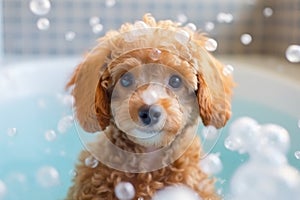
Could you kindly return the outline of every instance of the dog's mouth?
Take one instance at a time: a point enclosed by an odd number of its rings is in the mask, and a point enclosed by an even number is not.
[[[165,134],[163,130],[157,131],[149,131],[151,130],[146,131],[143,129],[135,129],[128,133],[127,134],[128,138],[134,142],[143,146],[147,148],[148,149],[156,150],[164,146],[162,143],[164,135]]]
[[[135,128],[131,133],[127,133],[127,135],[130,135],[137,138],[142,139],[146,139],[150,138],[155,137],[155,136],[163,133],[163,130],[157,130],[149,129],[139,128]]]

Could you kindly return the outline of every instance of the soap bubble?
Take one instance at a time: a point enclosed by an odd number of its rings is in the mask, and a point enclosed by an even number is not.
[[[205,42],[205,46],[206,50],[212,52],[216,50],[218,45],[217,41],[211,38],[210,38]]]
[[[74,98],[74,96],[69,94],[58,94],[57,97],[60,102],[64,105],[71,107],[73,106]]]
[[[97,24],[93,26],[92,30],[94,34],[98,34],[103,31],[103,25],[101,24]]]
[[[219,196],[224,197],[223,190],[222,188],[218,188],[220,189],[216,189],[218,190],[216,191]],[[221,200],[224,200],[224,198],[221,198]]]
[[[127,42],[131,42],[135,41],[139,37],[147,33],[147,28],[149,28],[149,27],[145,22],[141,21],[136,21],[134,24],[134,31],[131,31],[124,34],[124,40]]]
[[[88,167],[92,168],[96,168],[98,166],[99,162],[97,159],[92,156],[90,156],[86,158],[85,161],[85,165]]]
[[[92,17],[89,19],[89,25],[93,27],[94,26],[100,23],[100,18],[96,16]]]
[[[223,165],[222,167],[222,163],[219,157],[219,154],[215,154],[211,153],[212,154],[208,154],[205,158],[201,160],[199,164],[201,169],[206,173],[209,174],[216,174],[222,171]]]
[[[240,38],[240,39],[242,43],[242,44],[247,45],[249,45],[252,41],[252,36],[250,34],[244,33],[246,34],[242,34]]]
[[[106,0],[105,3],[106,7],[111,7],[115,6],[116,2],[116,0]]]
[[[69,172],[69,175],[72,177],[76,177],[78,174],[76,170],[75,169],[71,169]]]
[[[299,160],[300,160],[300,151],[295,151],[294,154],[295,158]]]
[[[168,199],[177,200],[202,200],[202,199],[195,191],[188,187],[183,185],[176,185],[174,186],[168,186],[162,189],[155,193],[151,200],[170,200]]]
[[[65,33],[65,39],[66,41],[70,41],[74,40],[75,36],[76,38],[76,33],[72,31],[67,31],[69,32]]]
[[[251,153],[258,151],[262,151],[263,147],[277,148],[281,153],[286,153],[289,148],[290,141],[289,140],[289,135],[287,131],[283,128],[277,125],[273,124],[267,124],[260,127],[257,122],[253,119],[248,117],[243,117],[234,121],[231,125],[229,131],[229,136],[225,140],[225,145],[227,149],[234,150],[238,150],[241,154],[246,152]]]
[[[285,154],[288,150],[290,145],[288,132],[283,128],[278,125],[274,124],[258,125],[256,121],[248,117],[244,117],[237,120],[230,126],[229,137],[238,138],[242,147],[245,147],[245,152],[248,152],[250,157],[248,162],[245,163],[240,167],[236,171],[231,180],[231,186],[230,184],[232,198],[229,199],[257,200],[274,199],[279,200],[290,199],[297,200],[300,194],[300,176],[297,170],[288,164],[288,160]],[[242,133],[244,134],[242,139]]]
[[[235,151],[239,150],[241,146],[241,141],[239,139],[235,138],[228,138],[230,137],[226,138],[224,141],[224,144],[225,148],[229,149],[227,150]]]
[[[256,152],[252,151],[250,155],[252,159],[259,163],[268,164],[274,166],[281,166],[287,164],[287,159],[283,153],[279,150],[276,148],[269,146],[263,146],[259,148],[258,149]]]
[[[140,21],[136,21],[134,24],[134,28],[137,29],[145,29],[150,27],[144,22],[139,20]]]
[[[150,53],[149,57],[154,61],[160,60],[159,59],[161,55],[161,51],[158,49],[155,48],[153,49],[152,50]]]
[[[37,25],[38,29],[41,30],[48,30],[50,26],[50,21],[46,18],[40,18],[39,20],[38,18]]]
[[[47,130],[44,135],[45,135],[45,139],[48,141],[52,141],[56,139],[57,135],[56,137],[56,134],[54,130]]]
[[[181,44],[184,45],[186,45],[190,38],[190,37],[189,33],[183,30],[180,30],[176,32],[175,36],[175,40]]]
[[[232,65],[225,65],[223,69],[223,74],[226,76],[231,75],[233,73],[234,69]]]
[[[220,23],[231,23],[233,20],[233,15],[230,13],[221,12],[219,13],[218,13],[217,17],[217,21]]]
[[[300,45],[290,45],[286,50],[285,54],[288,61],[292,63],[296,63],[300,62]]]
[[[144,22],[139,20],[134,23],[134,31],[130,32],[129,33],[130,36],[128,37],[132,37],[127,41],[131,42],[135,40],[140,36],[147,34],[149,26]]]
[[[178,22],[182,23],[182,24],[186,22],[187,22],[188,18],[185,14],[181,13],[182,14],[178,14],[177,17]]]
[[[119,200],[130,200],[134,198],[135,194],[135,189],[133,185],[129,182],[121,182],[117,184],[114,191],[116,196]]]
[[[283,200],[288,199],[295,200],[299,198],[300,189],[300,178],[297,170],[289,166],[285,166],[279,167],[270,165],[266,165],[251,161],[246,163],[236,171],[231,181],[231,191],[235,199],[252,200],[254,199],[259,200],[272,199],[279,200]]]
[[[49,12],[51,8],[51,4],[49,0],[31,0],[29,5],[30,9],[34,14],[39,15],[45,15]]]
[[[57,127],[57,130],[61,133],[65,133],[73,124],[74,120],[73,116],[69,115],[67,116],[65,116],[59,120]]]
[[[43,187],[47,188],[52,187],[59,185],[60,181],[60,177],[58,172],[54,167],[50,166],[44,166],[40,168],[39,168],[36,175],[37,182]]]
[[[209,125],[205,127],[203,127],[202,131],[201,135],[202,133],[203,138],[210,140],[216,139],[219,135],[219,131],[213,126]]]
[[[5,196],[7,192],[7,188],[5,184],[1,179],[0,181],[0,199],[4,199]]]
[[[212,22],[206,22],[205,25],[205,29],[204,27],[205,31],[209,32],[213,30],[215,28],[215,24]]]
[[[8,136],[12,137],[16,135],[17,133],[17,128],[8,128],[7,133]]]
[[[235,151],[239,151],[239,153],[243,153],[248,152],[254,149],[253,146],[256,146],[258,136],[259,132],[257,131],[259,126],[257,122],[253,119],[248,117],[241,117],[233,122],[230,127],[229,131],[229,135],[225,140],[225,144],[224,142],[225,147],[231,150]]]
[[[273,9],[269,7],[266,7],[265,9],[264,7],[263,14],[265,17],[269,17],[273,15]]]
[[[290,141],[289,134],[287,130],[275,124],[265,124],[267,125],[263,125],[260,130],[261,132],[261,141],[260,141],[262,146],[269,146],[275,148],[279,150],[283,153],[287,153],[288,150],[290,145]]]
[[[185,29],[186,28],[192,31],[196,31],[197,30],[197,26],[193,23],[189,23],[185,25]]]

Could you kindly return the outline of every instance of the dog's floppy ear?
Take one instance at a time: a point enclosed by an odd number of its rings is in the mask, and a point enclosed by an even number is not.
[[[81,126],[85,131],[90,132],[95,132],[103,130],[109,125],[110,114],[109,103],[109,98],[107,88],[109,77],[107,74],[105,63],[106,58],[110,53],[108,48],[96,47],[92,52],[87,55],[82,63],[78,65],[66,87],[74,86],[72,93],[75,99],[74,106],[77,118]]]
[[[231,76],[227,76],[223,74],[223,65],[207,52],[202,52],[201,57],[200,64],[197,76],[198,80],[198,86],[197,95],[200,115],[204,126],[211,125],[217,128],[220,128],[224,126],[231,115],[231,102],[230,104],[231,96],[231,90],[233,86],[233,81]]]

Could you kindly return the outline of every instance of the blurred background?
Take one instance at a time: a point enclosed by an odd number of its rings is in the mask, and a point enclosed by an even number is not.
[[[218,42],[217,54],[270,54],[285,58],[285,52],[290,44],[300,44],[300,0],[294,0],[184,0],[145,0],[141,1],[131,0],[51,0],[49,4],[39,5],[38,1],[30,6],[30,0],[0,0],[2,4],[2,25],[0,29],[2,40],[0,44],[1,53],[8,56],[13,55],[74,55],[84,53],[96,43],[96,39],[111,29],[118,29],[123,22],[133,22],[141,19],[144,13],[152,13],[156,19],[170,19],[184,24],[193,23],[201,31],[206,33]]]

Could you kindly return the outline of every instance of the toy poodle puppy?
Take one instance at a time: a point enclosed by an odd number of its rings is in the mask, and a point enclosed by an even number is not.
[[[86,131],[97,135],[95,141],[89,143],[80,155],[79,162],[76,168],[77,174],[68,193],[67,200],[129,199],[150,200],[155,196],[156,192],[166,187],[180,184],[189,187],[201,198],[205,200],[214,200],[219,198],[214,188],[214,179],[203,172],[199,166],[199,162],[204,153],[201,149],[200,140],[196,133],[201,119],[205,126],[210,125],[220,129],[225,125],[231,114],[231,108],[230,101],[233,82],[231,77],[222,73],[223,65],[205,50],[205,44],[207,38],[191,29],[169,20],[157,22],[150,14],[146,14],[142,21],[138,21],[133,24],[126,23],[117,31],[110,31],[103,37],[99,39],[98,45],[87,54],[84,60],[77,68],[67,86],[73,86],[74,104],[77,119],[82,128]],[[129,182],[135,190],[131,195],[122,197],[115,190],[117,185],[122,182]],[[94,165],[87,165],[88,161],[96,161]],[[126,195],[126,187],[123,192]]]

